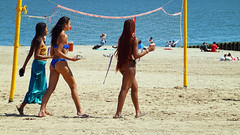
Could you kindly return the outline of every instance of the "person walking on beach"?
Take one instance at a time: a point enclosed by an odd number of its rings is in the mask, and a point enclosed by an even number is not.
[[[38,114],[39,117],[44,117],[47,115],[52,115],[51,113],[47,112],[46,107],[49,99],[51,95],[55,89],[59,79],[59,75],[61,74],[69,86],[71,90],[71,94],[77,110],[77,115],[83,117],[88,117],[88,115],[84,114],[83,113],[81,108],[79,99],[77,89],[76,83],[70,68],[68,65],[67,60],[76,61],[80,60],[81,59],[76,56],[72,57],[72,58],[67,56],[67,50],[69,47],[67,43],[68,36],[66,35],[65,31],[69,31],[71,29],[71,25],[70,18],[64,16],[59,19],[57,23],[53,28],[51,32],[51,38],[52,36],[51,43],[51,48],[50,52],[53,57],[50,67],[50,72],[49,85],[43,97],[42,102],[39,113]]]
[[[146,113],[140,111],[139,107],[138,98],[138,86],[135,78],[136,70],[136,62],[135,60],[145,55],[150,52],[155,50],[155,46],[151,46],[144,51],[142,52],[138,52],[138,40],[135,36],[135,22],[131,19],[129,19],[124,22],[124,25],[122,34],[119,39],[117,49],[117,62],[116,71],[120,71],[123,76],[121,89],[118,97],[118,101],[117,110],[115,116],[112,118],[122,118],[122,115],[121,115],[124,103],[128,91],[131,87],[131,96],[133,104],[135,108],[136,115],[134,116],[137,118],[142,116],[146,114]]]
[[[46,60],[52,56],[46,56],[46,46],[44,42],[44,36],[46,36],[48,31],[47,26],[45,23],[41,22],[36,25],[36,33],[31,43],[30,50],[25,60],[24,64],[20,70],[19,71],[20,78],[22,76],[24,76],[26,66],[28,62],[34,53],[34,59],[32,65],[31,72],[31,76],[28,91],[25,96],[24,100],[21,104],[17,106],[18,112],[21,114],[19,115],[24,115],[23,111],[25,106],[28,104],[35,103],[41,104],[43,95],[45,92],[47,88],[47,83],[45,70]]]

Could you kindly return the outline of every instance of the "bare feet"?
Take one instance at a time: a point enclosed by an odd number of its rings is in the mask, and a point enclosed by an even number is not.
[[[46,115],[53,116],[53,114],[52,114],[47,111],[45,111]]]
[[[87,118],[91,117],[89,115],[81,113],[77,113],[77,115],[80,117]]]
[[[47,114],[43,111],[41,111],[38,113],[38,117],[46,117]]]
[[[24,115],[23,110],[24,109],[20,107],[21,105],[22,104],[16,106],[16,107],[18,111],[20,114],[20,115]]]
[[[116,119],[121,118],[125,118],[121,115],[116,115],[112,118]]]
[[[141,112],[134,117],[137,118],[138,118],[143,116],[147,114],[146,112]]]
[[[38,113],[38,117],[46,117],[47,115],[52,116],[54,115],[46,111],[41,111]]]

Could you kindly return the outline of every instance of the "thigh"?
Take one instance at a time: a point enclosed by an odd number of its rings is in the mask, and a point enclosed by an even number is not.
[[[68,84],[70,88],[72,88],[76,86],[76,84],[72,73],[70,68],[69,67],[67,62],[65,61],[60,61],[56,63],[55,66],[56,71],[62,75],[64,79]]]
[[[133,83],[135,79],[136,69],[135,67],[132,67],[128,68],[126,70],[122,71],[121,72],[123,76],[122,83],[122,88],[124,89],[128,89],[132,86],[132,82]]]
[[[49,84],[48,89],[54,90],[56,87],[57,83],[59,79],[59,74],[56,70],[52,70],[50,67],[50,71]]]

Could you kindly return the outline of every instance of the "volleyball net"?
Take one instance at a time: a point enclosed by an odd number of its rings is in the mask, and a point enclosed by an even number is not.
[[[103,32],[107,34],[106,41],[107,41],[106,45],[116,45],[123,29],[123,24],[126,19],[132,19],[136,17],[136,29],[135,34],[138,39],[141,40],[144,45],[148,44],[149,37],[153,37],[153,40],[157,46],[165,46],[167,41],[179,41],[178,46],[182,46],[181,15],[182,15],[181,11],[176,13],[170,14],[162,7],[143,13],[125,16],[106,16],[87,13],[72,9],[61,5],[57,5],[53,13],[47,20],[48,27],[52,28],[62,16],[66,16],[70,18],[72,27],[72,30],[68,31],[69,40],[74,42],[74,44],[79,45],[95,45],[99,44],[100,40],[100,36]]]

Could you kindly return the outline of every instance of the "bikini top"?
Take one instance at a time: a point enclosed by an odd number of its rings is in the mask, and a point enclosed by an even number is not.
[[[63,47],[63,48],[68,50],[69,49],[69,45],[67,44],[66,43]],[[58,48],[58,45],[57,44],[52,47],[57,48]]]
[[[47,48],[44,44],[40,49],[40,55],[46,55],[47,51],[46,52]]]

